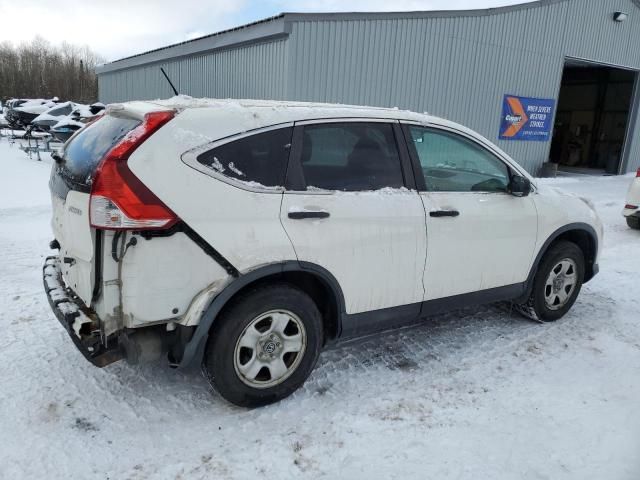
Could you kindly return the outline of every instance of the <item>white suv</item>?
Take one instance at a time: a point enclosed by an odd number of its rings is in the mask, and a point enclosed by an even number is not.
[[[55,158],[50,182],[55,239],[50,245],[60,253],[45,260],[44,283],[53,310],[85,357],[99,367],[125,357],[133,363],[166,355],[172,367],[201,363],[209,379],[225,399],[242,406],[258,406],[282,399],[298,388],[312,371],[322,347],[328,343],[416,322],[438,312],[486,302],[511,301],[529,316],[544,322],[560,318],[571,308],[583,284],[597,274],[602,225],[589,202],[536,184],[521,167],[495,145],[463,126],[430,116],[392,109],[304,103],[198,100],[178,96],[170,101],[136,102],[110,106],[104,116],[78,132]]]

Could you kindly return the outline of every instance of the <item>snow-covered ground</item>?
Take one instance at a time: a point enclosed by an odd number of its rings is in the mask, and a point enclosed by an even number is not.
[[[51,313],[41,285],[41,264],[48,253],[50,208],[47,184],[51,159],[39,163],[0,138],[0,249],[3,266],[0,276],[0,354],[4,363],[0,371],[0,478],[165,479],[233,478],[464,479],[640,479],[640,232],[629,230],[620,214],[630,177],[562,178],[548,182],[592,199],[607,226],[600,274],[586,286],[571,313],[557,324],[543,325],[530,322],[500,306],[488,306],[437,317],[427,324],[326,350],[306,386],[282,403],[253,411],[232,407],[210,392],[199,372],[174,371],[158,364],[134,367],[121,362],[99,370],[85,361]]]

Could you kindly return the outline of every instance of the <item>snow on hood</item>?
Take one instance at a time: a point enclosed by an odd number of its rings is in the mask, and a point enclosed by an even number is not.
[[[46,102],[48,103],[36,104],[32,104],[26,103],[14,109],[16,111],[34,114],[41,114],[51,109],[56,104],[52,102]]]

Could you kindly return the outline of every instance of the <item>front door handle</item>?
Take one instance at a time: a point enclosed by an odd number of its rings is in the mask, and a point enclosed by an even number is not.
[[[330,217],[330,213],[326,211],[292,211],[287,214],[290,219],[324,219]]]
[[[435,210],[430,212],[430,216],[438,218],[443,217],[456,217],[460,215],[460,212],[456,210]]]

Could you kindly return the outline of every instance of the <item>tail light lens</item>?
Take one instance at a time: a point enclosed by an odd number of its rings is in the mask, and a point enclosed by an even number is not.
[[[640,178],[640,169],[639,167],[636,173],[636,177],[639,178]]]
[[[114,230],[134,230],[165,229],[171,227],[178,219],[176,215],[135,176],[128,166],[127,161],[131,154],[155,132],[174,117],[174,111],[163,111],[146,114],[142,123],[130,132],[108,152],[97,168],[91,190],[90,203],[90,222],[93,227]]]
[[[626,204],[624,208],[624,209],[628,209],[633,210],[638,209],[638,206],[636,205]]]

